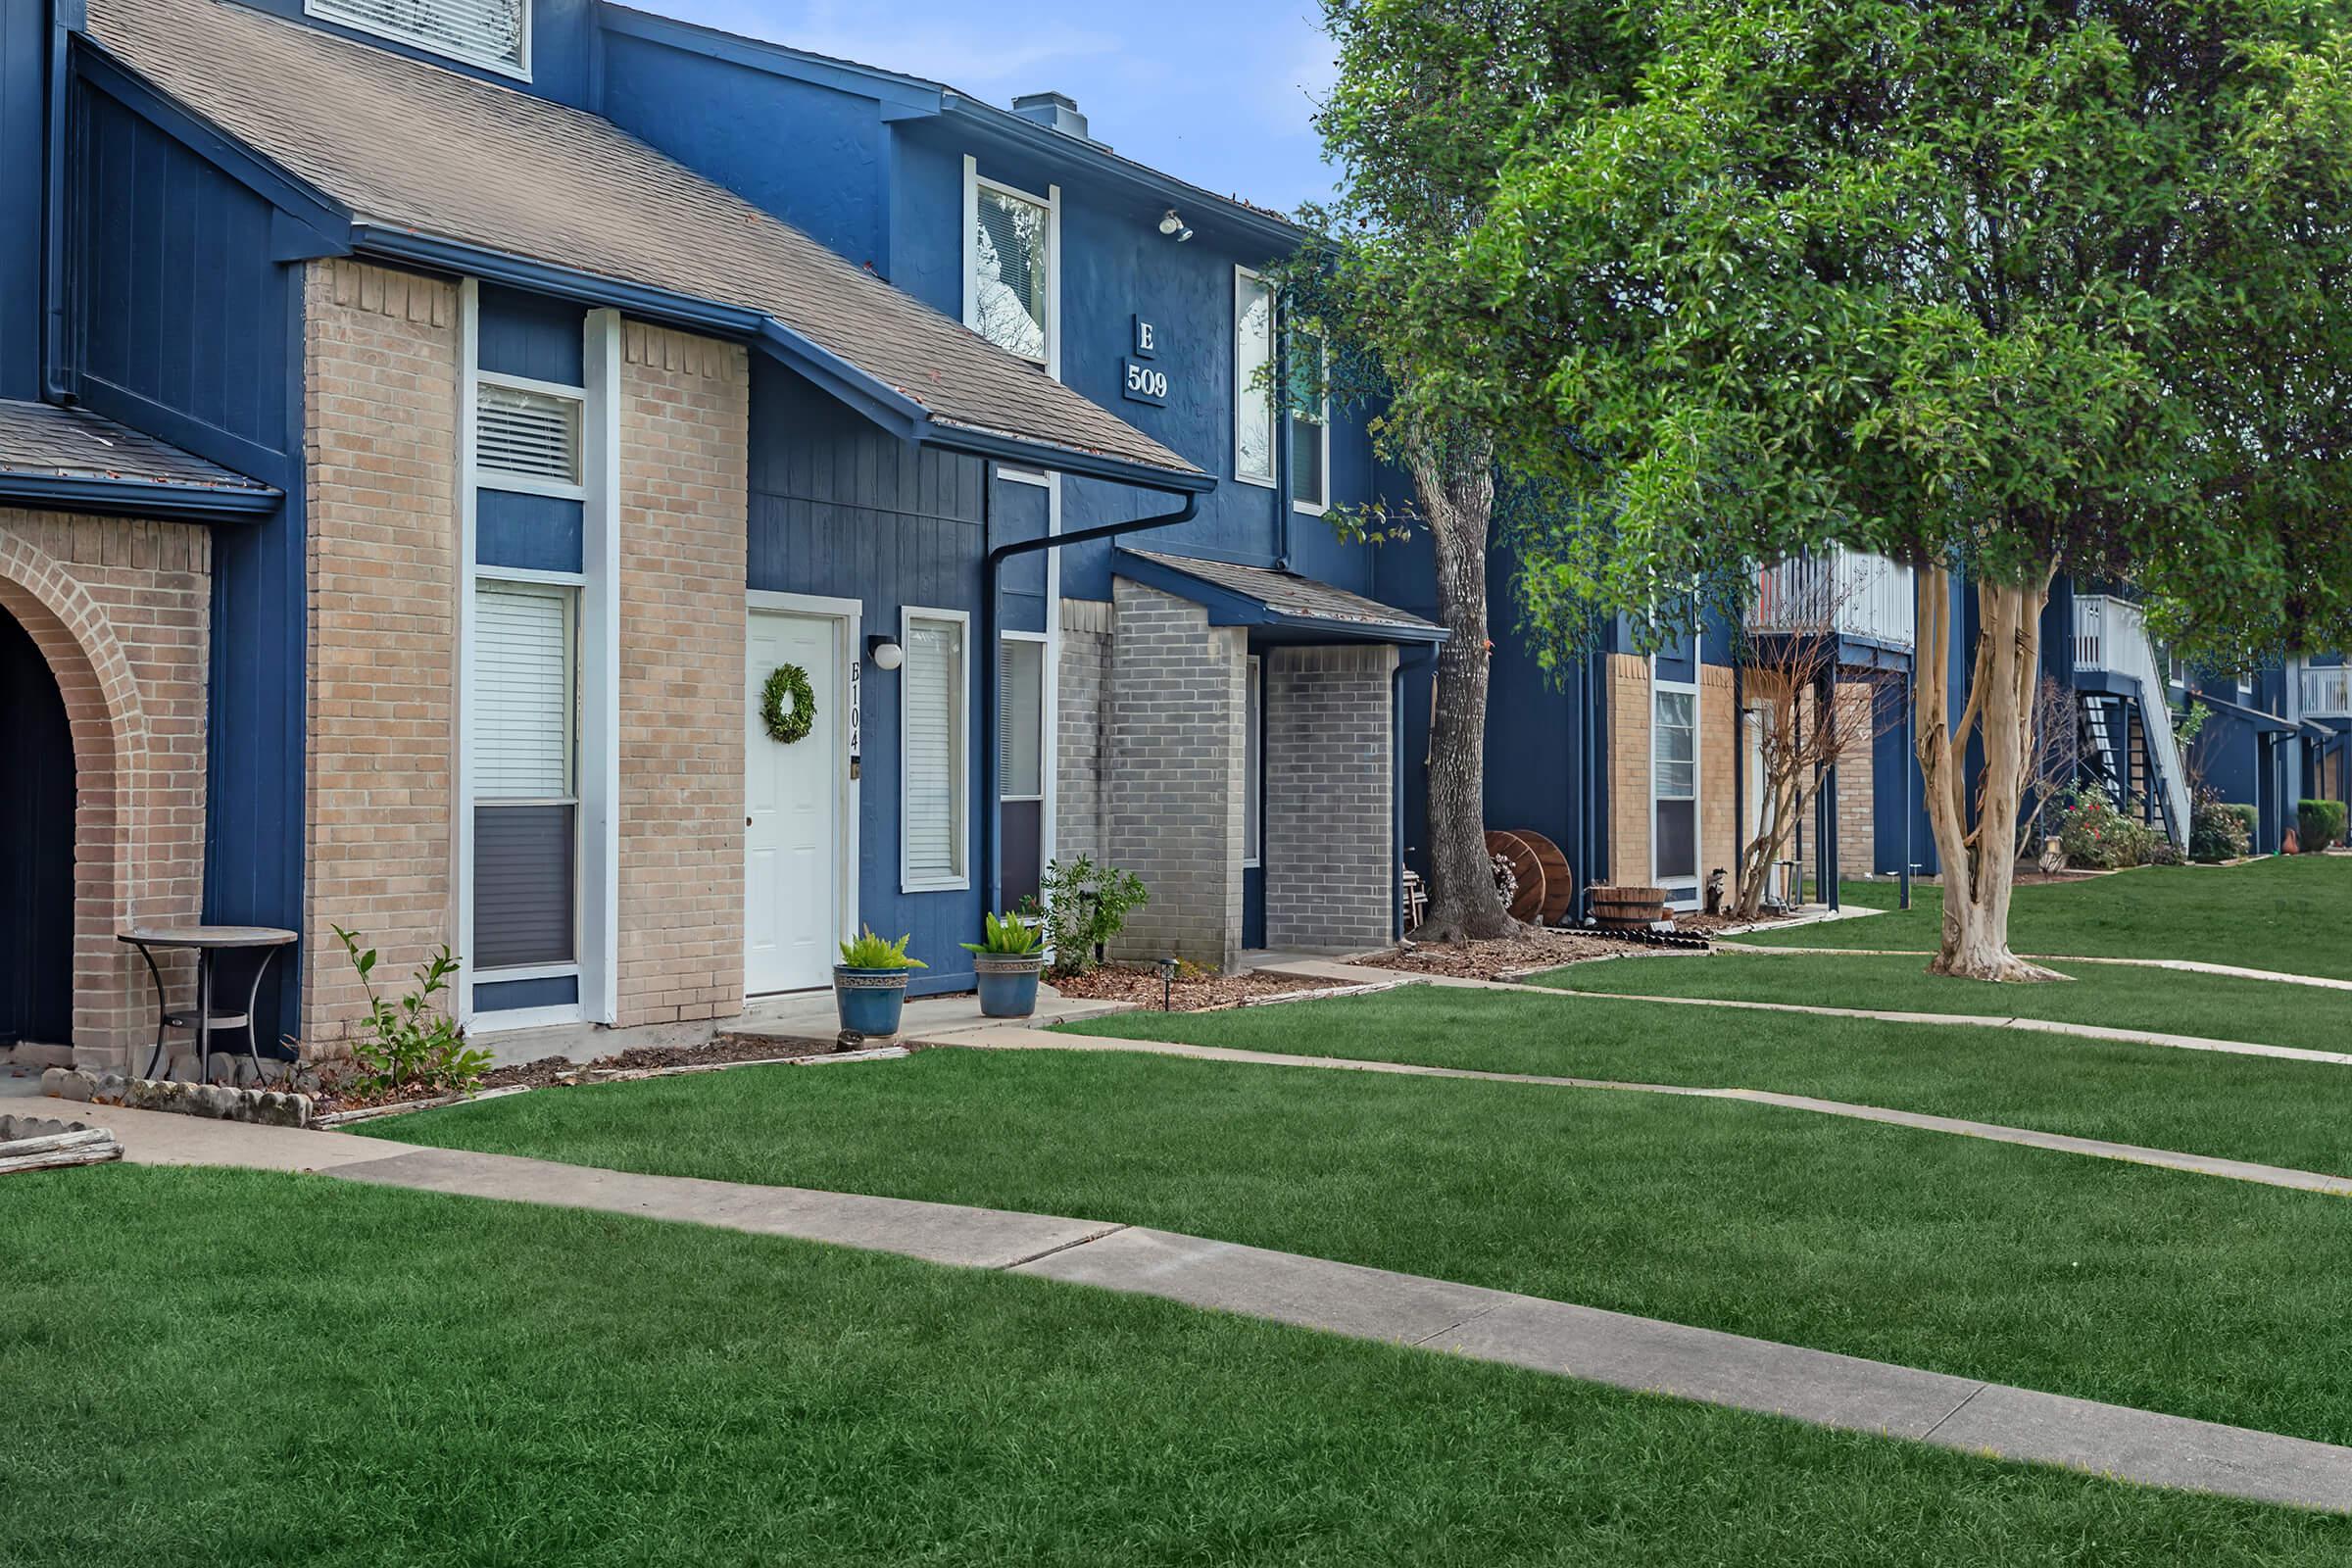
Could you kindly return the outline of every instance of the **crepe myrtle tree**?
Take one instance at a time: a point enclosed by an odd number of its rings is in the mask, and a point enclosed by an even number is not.
[[[1442,287],[1458,272],[1458,252],[1486,222],[1516,124],[1560,93],[1595,90],[1551,34],[1556,8],[1508,0],[1322,0],[1323,19],[1336,50],[1337,76],[1315,119],[1328,158],[1341,172],[1335,197],[1298,215],[1316,237],[1275,274],[1284,296],[1293,394],[1367,403],[1375,450],[1411,479],[1411,496],[1333,510],[1326,517],[1347,536],[1389,541],[1426,533],[1433,554],[1439,617],[1450,635],[1438,656],[1428,767],[1430,903],[1416,938],[1448,941],[1506,935],[1514,927],[1496,888],[1483,831],[1485,736],[1492,649],[1487,573],[1499,491],[1509,493],[1513,479],[1496,455],[1508,368],[1479,311]],[[1324,346],[1316,356],[1295,351],[1308,334]],[[1299,373],[1300,367],[1319,370],[1319,385]]]
[[[1639,610],[1665,576],[1738,570],[1838,542],[1909,562],[1917,576],[1915,746],[1945,887],[1936,972],[2003,981],[2058,978],[2011,954],[2007,934],[2022,783],[2032,770],[2041,614],[2056,573],[2136,586],[2160,634],[2222,662],[2344,642],[2352,622],[2352,5],[2263,0],[2025,0],[1966,7],[1875,0],[1557,0],[1498,45],[1545,52],[1503,79],[1562,71],[1600,85],[1529,104],[1502,131],[1498,181],[1438,274],[1411,283],[1451,325],[1427,329],[1472,372],[1443,379],[1455,416],[1494,428],[1501,457],[1554,476],[1586,501],[1578,521],[1533,543],[1527,569],[1550,602]]]

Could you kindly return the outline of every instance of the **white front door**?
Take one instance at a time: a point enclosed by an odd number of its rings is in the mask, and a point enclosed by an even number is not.
[[[829,978],[840,933],[841,804],[844,789],[847,687],[842,675],[846,621],[836,617],[755,610],[750,612],[747,640],[746,797],[746,992],[752,995],[823,986]],[[770,738],[761,715],[762,690],[772,671],[788,663],[805,669],[817,707],[808,735],[787,745]]]

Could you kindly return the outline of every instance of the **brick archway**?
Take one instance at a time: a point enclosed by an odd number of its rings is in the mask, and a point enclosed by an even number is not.
[[[152,834],[149,725],[134,668],[104,610],[66,566],[26,539],[0,530],[0,607],[25,630],[46,661],[66,705],[75,766],[73,1042],[77,1062],[117,1066],[153,1019],[142,1004],[143,975],[133,973],[136,957],[115,940],[117,931],[140,914],[140,871]]]

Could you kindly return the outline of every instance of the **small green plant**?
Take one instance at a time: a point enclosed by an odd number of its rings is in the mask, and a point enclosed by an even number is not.
[[[927,968],[927,963],[908,956],[906,952],[911,933],[905,934],[894,943],[880,937],[867,925],[857,940],[840,944],[843,966],[851,968],[891,970]]]
[[[1105,945],[1118,934],[1129,914],[1149,902],[1149,894],[1140,876],[1081,856],[1065,864],[1058,860],[1048,863],[1040,883],[1046,906],[1047,937],[1053,950],[1052,971],[1056,977],[1079,974],[1102,960]]]
[[[335,925],[331,929],[341,942],[368,999],[369,1011],[353,1043],[353,1057],[360,1069],[356,1087],[370,1093],[413,1091],[471,1094],[492,1062],[489,1052],[466,1045],[457,1021],[435,1004],[458,965],[446,944],[414,972],[416,987],[394,1002],[383,999],[370,979],[379,955],[374,948],[363,950],[355,933]]]
[[[1027,956],[1037,954],[1042,948],[1043,938],[1037,929],[1017,914],[989,913],[984,918],[984,941],[977,943],[966,942],[959,945],[966,951],[976,955],[996,956]]]

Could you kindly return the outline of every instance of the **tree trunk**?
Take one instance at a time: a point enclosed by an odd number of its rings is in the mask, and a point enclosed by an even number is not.
[[[2014,883],[2016,832],[2023,791],[2032,759],[2038,674],[2038,632],[2052,569],[2037,586],[1984,583],[1978,586],[1980,628],[1966,707],[1956,723],[1950,716],[1949,656],[1952,634],[1949,568],[1936,565],[1917,568],[1915,744],[1923,775],[1925,803],[1941,866],[1943,906],[1941,942],[1928,972],[1989,981],[2048,981],[2068,978],[2015,956],[2008,945],[2008,919]],[[1983,779],[1972,793],[1966,760],[1971,736],[1981,731],[1984,750]]]
[[[1517,928],[1498,896],[1485,840],[1483,793],[1484,749],[1491,654],[1486,584],[1487,549],[1494,495],[1490,446],[1481,441],[1442,457],[1420,444],[1410,452],[1410,466],[1435,550],[1440,616],[1449,635],[1438,655],[1428,774],[1430,896],[1425,921],[1410,934],[1417,941],[1453,942],[1507,936]]]

